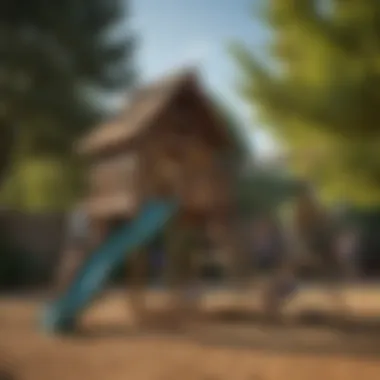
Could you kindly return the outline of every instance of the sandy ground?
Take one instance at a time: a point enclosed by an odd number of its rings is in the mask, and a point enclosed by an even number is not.
[[[38,329],[38,315],[43,301],[36,297],[11,297],[0,299],[0,369],[7,366],[13,371],[16,380],[48,380],[105,379],[109,380],[130,379],[188,380],[193,379],[216,380],[262,380],[289,379],[293,380],[334,379],[360,379],[373,380],[380,379],[380,349],[376,352],[375,343],[380,340],[380,336],[357,334],[356,341],[348,340],[335,329],[297,328],[290,326],[278,328],[244,324],[206,323],[195,325],[183,333],[141,332],[128,328],[131,321],[125,294],[121,292],[110,292],[83,317],[84,330],[81,336],[62,338],[44,336]],[[350,291],[350,305],[357,314],[380,314],[380,307],[374,307],[379,300],[380,290],[367,289],[363,291]],[[318,308],[328,308],[328,303],[323,295],[315,291],[300,296],[289,309],[295,312],[309,303]],[[214,308],[233,303],[247,303],[247,298],[238,300],[231,295],[212,293],[205,300],[206,308]],[[349,345],[355,348],[371,341],[373,351],[357,352],[346,350]],[[160,296],[152,295],[149,303],[161,303]],[[247,295],[250,304],[254,304],[254,295]]]

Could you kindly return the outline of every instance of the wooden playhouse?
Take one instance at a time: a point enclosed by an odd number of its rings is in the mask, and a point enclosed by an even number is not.
[[[88,196],[85,202],[87,210],[91,218],[109,221],[132,218],[147,198],[154,197],[175,197],[180,200],[181,208],[180,214],[185,219],[204,223],[214,220],[226,220],[233,209],[234,202],[231,190],[231,175],[234,169],[230,164],[228,159],[234,151],[234,144],[229,135],[227,127],[204,90],[195,71],[188,70],[140,88],[132,95],[126,107],[114,120],[93,130],[78,143],[77,150],[86,160],[89,166],[88,185]]]
[[[215,244],[224,245],[227,257],[235,257],[234,250],[236,239],[231,239],[233,229],[230,224],[234,219],[235,204],[232,177],[234,170],[231,159],[235,152],[236,142],[230,135],[228,128],[202,87],[195,71],[186,71],[141,88],[135,92],[120,115],[110,122],[95,129],[76,144],[77,152],[83,156],[88,166],[88,192],[83,204],[91,221],[107,230],[115,224],[141,217],[147,208],[142,206],[152,200],[174,200],[180,204],[177,214],[166,223],[162,233],[165,243],[165,265],[163,269],[167,272],[167,283],[173,291],[173,310],[184,316],[184,303],[194,311],[193,303],[183,299],[184,291],[197,276],[193,263],[199,246],[199,237],[209,230],[214,230],[211,226],[218,226]],[[146,283],[146,254],[137,254],[130,250],[124,254],[130,266],[132,278],[131,284],[134,290],[130,292],[133,310],[138,319],[144,321],[146,308],[143,293]],[[66,301],[53,307],[47,317],[47,325],[56,328],[66,324],[67,314],[73,313],[70,294],[75,301],[77,289],[73,287]],[[88,261],[97,274],[102,273],[95,283],[90,270],[86,271],[93,285],[103,284],[104,274],[100,267],[104,262],[95,251]],[[91,300],[93,290],[83,286],[82,299]],[[125,237],[129,239],[128,226],[124,226]],[[106,239],[101,233],[97,240]],[[76,307],[80,309],[83,304],[82,300]],[[82,269],[82,280],[87,278]],[[118,253],[115,263],[120,261]],[[73,322],[68,318],[68,326]]]

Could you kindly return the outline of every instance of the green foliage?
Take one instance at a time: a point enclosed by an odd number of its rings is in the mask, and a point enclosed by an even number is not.
[[[255,170],[253,173],[245,177],[241,177],[237,184],[237,197],[239,204],[240,212],[250,216],[253,213],[269,212],[274,210],[294,196],[299,182],[295,179],[288,176],[281,175],[273,171]]]
[[[135,40],[124,24],[128,15],[128,2],[121,0],[59,0],[55,1],[31,0],[3,0],[0,7],[0,177],[8,165],[12,146],[23,146],[25,155],[65,155],[71,148],[72,142],[85,131],[113,111],[100,100],[105,97],[123,92],[132,85],[135,77],[133,59]],[[120,27],[119,39],[111,38],[112,27]]]
[[[40,159],[35,158],[24,160],[15,165],[10,176],[6,180],[3,185],[0,195],[0,202],[14,209],[20,209],[24,211],[37,212],[63,211],[76,200],[80,186],[77,178],[81,173],[80,168],[73,162],[60,160],[53,157],[44,157]]]
[[[214,97],[214,104],[216,108],[219,112],[220,116],[226,125],[226,131],[228,135],[233,143],[235,147],[234,154],[237,160],[242,163],[252,160],[254,152],[253,151],[252,146],[250,146],[249,141],[243,128],[241,123],[231,109],[222,101]]]
[[[271,59],[263,65],[248,49],[240,45],[233,46],[233,52],[243,72],[241,91],[243,95],[254,107],[258,107],[263,121],[279,140],[286,144],[294,154],[291,164],[296,172],[314,180],[320,185],[326,198],[332,199],[342,197],[360,204],[378,203],[380,199],[380,156],[377,148],[380,141],[380,36],[380,2],[371,0],[331,1],[323,2],[316,0],[273,0],[263,3],[263,16],[273,32],[273,44],[270,51]]]
[[[236,196],[238,203],[238,207],[241,214],[250,215],[257,212],[267,212],[275,209],[284,202],[291,198],[295,192],[298,182],[297,180],[275,170],[264,170],[253,167],[254,155],[253,147],[251,145],[241,124],[233,112],[224,102],[215,97],[214,103],[222,118],[226,124],[228,134],[235,147],[233,153],[234,157],[227,158],[236,171],[235,184]],[[248,174],[244,174],[244,167],[247,163],[252,169]]]

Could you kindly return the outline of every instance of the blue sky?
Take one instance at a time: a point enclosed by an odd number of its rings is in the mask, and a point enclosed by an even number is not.
[[[236,40],[246,42],[258,55],[265,51],[265,44],[268,39],[268,31],[256,20],[252,16],[253,3],[260,0],[133,0],[132,7],[134,28],[141,38],[141,45],[139,49],[139,65],[144,78],[149,80],[168,73],[173,69],[177,69],[189,65],[195,65],[199,66],[206,84],[211,90],[221,95],[227,103],[235,112],[247,129],[254,132],[249,133],[259,152],[266,153],[273,150],[273,144],[271,140],[260,128],[255,121],[249,109],[237,93],[236,86],[238,75],[235,64],[228,54],[227,49],[229,42]]]

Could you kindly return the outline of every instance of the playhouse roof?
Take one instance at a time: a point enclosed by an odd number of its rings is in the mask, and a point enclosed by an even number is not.
[[[92,154],[104,149],[110,148],[130,141],[139,136],[153,124],[159,114],[165,110],[179,93],[189,87],[197,90],[193,93],[199,99],[202,106],[212,121],[210,126],[216,133],[221,141],[228,146],[233,144],[217,111],[213,109],[212,103],[201,89],[199,85],[199,79],[196,71],[192,69],[187,69],[173,75],[165,77],[148,85],[142,87],[135,91],[125,108],[118,117],[107,123],[101,125],[93,130],[77,143],[77,149],[78,153],[83,154]]]

